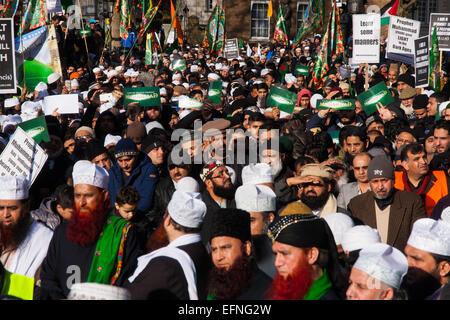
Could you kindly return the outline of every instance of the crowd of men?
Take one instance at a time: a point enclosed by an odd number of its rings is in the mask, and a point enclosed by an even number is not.
[[[144,52],[138,48],[128,55],[109,50],[92,53],[83,60],[63,53],[63,75],[51,74],[46,81],[18,95],[1,95],[2,107],[0,142],[3,150],[20,123],[43,115],[42,102],[47,95],[79,94],[78,114],[59,114],[57,109],[45,118],[51,141],[39,143],[49,157],[32,186],[25,177],[0,176],[0,283],[2,299],[54,300],[67,299],[298,300],[442,300],[449,299],[450,253],[450,84],[446,70],[450,68],[449,57],[444,57],[443,88],[415,88],[414,68],[382,57],[381,64],[350,70],[345,63],[352,46],[350,40],[344,56],[334,56],[323,87],[315,89],[311,77],[320,44],[320,35],[297,44],[282,46],[275,42],[244,48],[237,60],[214,56],[197,44],[160,54],[157,64],[145,65]],[[357,99],[363,91],[366,72],[370,87],[385,81],[395,101],[368,116]],[[142,107],[138,103],[124,104],[124,88],[156,87],[160,90],[161,106]],[[294,111],[291,115],[267,104],[267,96],[274,85],[299,95]],[[316,109],[318,99],[332,99],[355,98],[356,110]],[[223,81],[221,103],[214,103],[207,97],[211,81]],[[97,21],[90,21],[94,38],[103,36]],[[172,63],[178,59],[186,60],[186,70],[174,70]],[[309,67],[309,76],[294,73],[298,64]],[[289,71],[283,74],[279,67],[287,63]],[[65,26],[54,18],[56,27]]]

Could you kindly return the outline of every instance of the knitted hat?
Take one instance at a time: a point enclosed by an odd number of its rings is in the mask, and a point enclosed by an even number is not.
[[[412,75],[408,74],[400,74],[397,79],[397,83],[399,82],[403,82],[407,84],[411,87],[414,88],[415,86],[415,79]]]
[[[161,146],[164,146],[164,143],[158,136],[154,135],[149,135],[143,140],[142,144],[141,149],[144,153],[148,153],[152,150]]]
[[[136,145],[131,138],[122,138],[116,145],[114,149],[114,154],[117,160],[118,158],[125,156],[136,156],[139,152]]]
[[[248,212],[238,209],[229,208],[225,209],[220,209],[208,212],[204,220],[202,230],[202,238],[209,243],[213,238],[221,236],[226,236],[239,239],[243,242],[251,240],[250,223],[250,216]]]
[[[428,101],[428,96],[425,94],[420,94],[415,97],[413,103],[413,109],[424,109],[427,107]]]
[[[392,162],[387,159],[387,157],[379,156],[377,156],[372,159],[369,164],[368,169],[368,176],[369,182],[371,179],[378,178],[386,178],[393,179],[395,178],[394,173],[394,168]]]

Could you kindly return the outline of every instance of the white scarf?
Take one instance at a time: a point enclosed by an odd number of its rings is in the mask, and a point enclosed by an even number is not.
[[[53,235],[53,231],[38,222],[33,220],[26,237],[15,252],[11,263],[8,270],[13,273],[26,276],[33,279],[37,270],[46,256],[49,245]]]
[[[199,242],[201,239],[199,234],[187,234],[176,239],[167,246],[151,252],[138,258],[138,265],[133,275],[128,279],[131,284],[136,278],[145,268],[152,259],[162,256],[166,256],[176,260],[180,263],[186,278],[190,300],[198,300],[198,297],[196,283],[196,268],[190,256],[184,251],[176,247],[193,243]]]

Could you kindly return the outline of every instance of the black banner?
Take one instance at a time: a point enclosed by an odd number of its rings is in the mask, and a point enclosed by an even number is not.
[[[13,19],[0,19],[0,94],[16,93],[16,71],[15,64],[14,31],[14,26]]]
[[[429,33],[430,37],[433,33],[434,26],[438,27],[437,28],[437,35],[439,47],[439,51],[450,51],[450,13],[430,13]]]
[[[428,86],[429,80],[429,58],[428,35],[414,40],[415,50],[415,72],[416,86],[417,88],[424,87]]]

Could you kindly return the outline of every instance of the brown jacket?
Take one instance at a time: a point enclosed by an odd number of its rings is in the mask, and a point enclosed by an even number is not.
[[[392,246],[403,252],[410,234],[414,222],[419,219],[427,217],[425,207],[422,199],[416,194],[411,192],[401,191],[394,189],[394,199],[391,205],[388,229],[387,244]],[[352,217],[373,228],[377,228],[375,209],[375,200],[371,191],[354,197],[348,204],[348,208]]]

